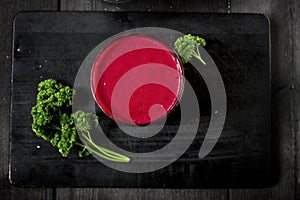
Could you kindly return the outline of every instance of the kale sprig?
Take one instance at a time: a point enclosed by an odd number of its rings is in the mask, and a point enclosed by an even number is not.
[[[206,63],[202,58],[200,54],[199,47],[200,46],[204,46],[206,45],[206,41],[202,38],[198,36],[194,36],[190,34],[188,34],[178,38],[177,39],[174,44],[174,47],[179,55],[183,64],[190,62],[190,61],[192,57],[193,56],[203,63],[205,66],[206,64]]]
[[[91,152],[105,159],[117,162],[129,162],[129,158],[125,156],[109,150],[98,145],[92,141],[90,134],[91,130],[98,125],[98,119],[96,115],[92,113],[87,113],[80,111],[73,113],[71,109],[72,105],[72,99],[75,92],[71,87],[65,86],[53,79],[49,79],[39,83],[38,88],[37,101],[36,105],[32,107],[31,114],[33,119],[32,128],[36,135],[51,143],[53,146],[57,147],[61,155],[65,157],[69,155],[72,147],[76,146],[80,147],[78,153],[80,157],[88,155]],[[81,134],[85,140],[85,144],[82,143],[78,134]]]

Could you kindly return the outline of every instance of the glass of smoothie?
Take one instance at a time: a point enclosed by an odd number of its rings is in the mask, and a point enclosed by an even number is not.
[[[128,124],[146,125],[165,116],[170,114],[178,104],[183,92],[184,81],[183,74],[183,68],[176,52],[161,40],[144,34],[129,34],[124,36],[121,36],[111,42],[98,54],[91,71],[91,87],[92,93],[97,104],[104,113],[111,118],[120,122]]]

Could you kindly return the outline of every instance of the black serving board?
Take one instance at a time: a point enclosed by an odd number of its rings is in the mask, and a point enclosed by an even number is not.
[[[262,187],[270,185],[272,181],[271,148],[271,118],[269,32],[269,22],[265,16],[254,14],[209,14],[181,13],[75,12],[25,12],[16,16],[14,23],[11,104],[10,155],[10,180],[14,185],[28,187],[131,187],[154,188],[171,188]],[[35,136],[31,128],[32,119],[30,114],[31,108],[36,103],[37,86],[39,82],[48,78],[54,78],[70,85],[74,83],[77,71],[86,56],[94,47],[105,39],[113,35],[137,27],[159,27],[168,28],[187,33],[200,35],[207,40],[206,50],[210,53],[221,73],[224,81],[227,95],[227,116],[222,134],[214,149],[204,159],[199,159],[197,155],[207,129],[210,118],[210,98],[204,82],[191,66],[185,65],[185,76],[189,79],[199,98],[201,113],[201,120],[197,136],[191,146],[180,159],[165,168],[152,172],[139,174],[120,172],[106,166],[92,157],[79,158],[74,150],[67,158],[63,158],[54,147],[47,142]],[[112,142],[125,149],[138,152],[145,151],[152,151],[165,145],[176,133],[179,111],[177,110],[169,117],[169,122],[156,137],[144,141],[125,136],[113,123],[100,112],[101,124]]]

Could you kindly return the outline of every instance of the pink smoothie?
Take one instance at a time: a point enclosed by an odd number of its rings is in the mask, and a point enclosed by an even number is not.
[[[181,96],[183,87],[182,67],[176,55],[163,43],[151,37],[140,35],[130,35],[118,39],[110,43],[98,56],[94,64],[91,77],[92,90],[96,101],[100,108],[110,117],[116,120],[126,123],[134,123],[140,125],[147,124],[171,112],[177,104]],[[151,119],[149,115],[150,107],[156,104],[159,105],[151,108]]]

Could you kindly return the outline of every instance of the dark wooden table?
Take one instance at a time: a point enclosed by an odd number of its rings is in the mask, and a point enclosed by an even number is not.
[[[197,0],[133,0],[129,3],[112,5],[98,0],[44,0],[40,1],[26,0],[3,0],[0,4],[0,86],[1,93],[0,103],[0,199],[127,199],[213,199],[217,200],[230,199],[250,199],[261,200],[270,199],[295,200],[300,198],[299,189],[299,158],[298,151],[300,144],[298,121],[300,117],[299,104],[300,96],[299,89],[300,77],[299,58],[300,32],[299,20],[296,14],[300,13],[300,2],[295,0]],[[148,12],[155,11],[180,12],[213,12],[246,13],[263,13],[269,17],[271,23],[272,69],[272,102],[274,159],[278,166],[279,178],[277,182],[273,187],[262,189],[215,189],[211,190],[199,189],[194,190],[148,189],[131,189],[63,188],[16,188],[10,185],[8,180],[9,116],[11,61],[11,42],[13,17],[17,12],[26,10],[103,11],[144,11]]]

